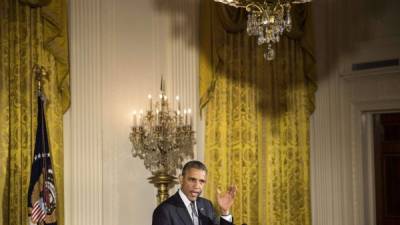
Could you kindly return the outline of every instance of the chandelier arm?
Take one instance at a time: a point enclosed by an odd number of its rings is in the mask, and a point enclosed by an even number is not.
[[[282,7],[282,5],[281,0],[278,0],[274,6],[273,12],[274,11],[278,10],[278,7]]]
[[[244,8],[245,8],[247,12],[249,12],[254,11],[251,9],[256,9],[257,11],[257,13],[262,13],[263,9],[263,8],[256,3],[251,3],[247,4],[248,5],[241,7]]]

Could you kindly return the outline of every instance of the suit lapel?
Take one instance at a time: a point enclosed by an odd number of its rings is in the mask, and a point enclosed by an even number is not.
[[[198,199],[198,201],[196,201],[198,211],[200,215],[207,216],[206,213],[205,204],[204,206],[203,201],[200,200],[202,199]]]
[[[196,201],[198,211],[199,215],[199,225],[206,224],[207,224],[206,221],[207,216],[206,213],[205,207],[203,203],[203,201],[201,201],[198,197],[198,201]]]
[[[190,224],[193,225],[193,222],[189,214],[187,209],[185,207],[184,209],[185,205],[184,207],[178,207],[177,209],[177,213],[180,217],[184,223],[186,225]]]
[[[213,209],[210,209],[208,203],[207,205],[203,198],[198,198],[197,203],[197,205],[199,213],[199,223],[200,225],[209,224],[217,224],[215,223],[214,223],[212,214],[210,214]]]
[[[178,191],[174,196],[177,208],[176,206],[176,210],[177,214],[178,215],[185,225],[193,225],[193,222],[186,207],[183,202],[183,201],[179,195]]]

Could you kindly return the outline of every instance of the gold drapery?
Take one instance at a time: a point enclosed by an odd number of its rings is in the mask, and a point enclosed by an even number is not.
[[[201,2],[200,72],[200,103],[205,109],[206,122],[205,161],[209,169],[206,195],[215,201],[217,188],[223,189],[235,183],[239,190],[233,209],[236,224],[246,223],[252,225],[311,224],[309,161],[309,117],[314,107],[314,93],[315,89],[312,29],[309,6],[295,7],[293,12],[295,25],[293,31],[282,38],[279,44],[275,46],[276,57],[271,63],[263,59],[263,48],[256,45],[256,39],[249,37],[244,29],[243,11],[229,8],[209,0]]]
[[[28,220],[27,195],[35,137],[37,106],[37,87],[32,69],[34,64],[40,64],[50,72],[49,79],[44,85],[44,92],[47,98],[46,114],[53,165],[56,180],[58,224],[64,224],[63,207],[63,133],[62,116],[69,106],[70,101],[69,92],[68,52],[67,35],[67,2],[63,0],[0,0],[0,128],[0,224],[7,224],[18,225],[27,224]]]

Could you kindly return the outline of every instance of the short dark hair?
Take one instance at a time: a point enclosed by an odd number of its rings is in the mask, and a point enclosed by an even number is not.
[[[184,176],[186,172],[190,170],[192,168],[193,168],[205,171],[207,174],[207,168],[202,162],[195,160],[191,161],[190,161],[186,163],[183,167],[182,172],[182,176]]]

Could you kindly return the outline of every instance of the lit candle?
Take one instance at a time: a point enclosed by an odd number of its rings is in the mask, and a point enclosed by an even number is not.
[[[178,127],[180,124],[180,110],[177,110],[176,113],[177,114],[176,121]]]
[[[136,109],[133,113],[132,121],[133,119],[132,123],[133,121],[133,126],[136,127],[137,125],[137,117],[136,113],[137,115]]]
[[[142,120],[143,114],[143,110],[141,109],[139,113],[139,126],[142,126]]]
[[[187,125],[187,112],[185,108],[184,111],[184,125]]]
[[[159,95],[160,99],[160,111],[163,112],[164,110],[164,104],[165,106],[164,101],[164,95],[162,94]]]
[[[152,98],[151,94],[148,95],[149,103],[149,108],[151,112],[152,110]]]
[[[179,96],[176,96],[177,106],[178,104],[178,110],[182,109],[181,108],[180,101],[178,100],[180,100]]]
[[[191,110],[189,107],[188,112],[189,122],[189,126],[192,126],[192,121],[193,123],[192,119]]]
[[[156,125],[160,124],[159,123],[159,111],[160,110],[156,109]]]

